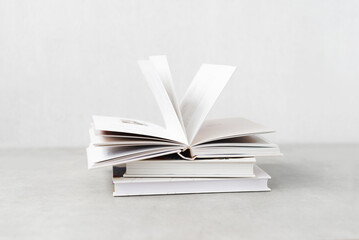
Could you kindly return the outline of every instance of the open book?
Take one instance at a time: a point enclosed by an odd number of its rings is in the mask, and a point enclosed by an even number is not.
[[[142,60],[138,62],[141,70],[158,104],[165,123],[165,127],[142,121],[115,117],[93,116],[93,122],[90,132],[91,143],[87,150],[89,168],[114,165],[176,153],[184,159],[191,160],[205,158],[249,157],[273,155],[281,155],[278,146],[268,142],[257,135],[272,132],[272,129],[242,118],[234,118],[205,120],[206,117],[216,100],[235,70],[234,66],[203,64],[197,73],[180,103],[178,101],[175,94],[172,78],[166,56],[153,56],[146,60]]]

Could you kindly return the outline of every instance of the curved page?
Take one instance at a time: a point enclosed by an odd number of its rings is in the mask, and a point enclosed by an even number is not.
[[[148,150],[136,153],[132,153],[128,155],[124,156],[120,156],[120,157],[98,162],[89,161],[88,163],[88,167],[91,168],[96,168],[100,167],[117,165],[127,163],[129,162],[142,160],[167,155],[173,154],[178,152],[181,150],[175,149],[165,149],[167,150],[161,149],[162,150],[156,149],[155,150],[151,149],[153,150]]]
[[[229,118],[225,119],[221,119],[207,120],[201,127],[194,139],[192,145],[196,145],[201,143],[228,138],[265,133],[274,132],[273,129],[251,121],[243,118]]]
[[[157,70],[160,76],[160,78],[165,88],[169,98],[175,111],[177,115],[177,117],[181,124],[183,129],[184,129],[182,117],[179,105],[177,99],[172,78],[172,77],[167,59],[168,58],[165,55],[161,56],[152,56],[148,58]]]
[[[187,139],[185,135],[183,130],[182,125],[172,104],[171,100],[162,81],[159,73],[155,66],[148,60],[137,61],[141,70],[150,88],[153,93],[162,114],[166,127],[166,129],[170,137],[170,139],[178,141],[187,144]]]
[[[184,124],[186,131],[189,143],[193,143],[192,142],[207,115],[221,92],[232,75],[236,67],[221,65],[203,64],[195,76],[182,101],[180,106]]]
[[[144,121],[140,121],[132,119],[114,117],[98,116],[93,116],[93,125],[95,130],[105,131],[116,132],[131,134],[136,134],[146,136],[169,139],[176,141],[170,133],[164,128],[160,126],[150,123]]]

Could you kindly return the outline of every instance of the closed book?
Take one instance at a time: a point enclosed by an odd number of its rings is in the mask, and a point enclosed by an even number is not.
[[[178,157],[171,158],[167,157],[153,159],[126,163],[126,172],[123,177],[197,177],[254,177],[254,165],[256,161],[255,158],[236,158],[214,159],[200,160],[190,161],[181,159]]]
[[[124,169],[114,168],[113,186],[114,186],[113,196],[125,196],[148,195],[182,194],[203,193],[240,192],[271,191],[267,184],[270,177],[267,173],[257,166],[255,166],[254,169],[255,177],[247,178],[126,178],[120,176],[124,173]]]

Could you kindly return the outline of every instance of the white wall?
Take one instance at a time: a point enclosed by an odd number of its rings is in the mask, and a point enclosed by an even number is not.
[[[277,128],[278,132],[272,138],[280,143],[359,142],[359,99],[358,95],[359,81],[359,1],[314,1],[198,0],[150,0],[28,1],[8,1],[0,0],[0,142],[2,147],[37,147],[84,146],[88,144],[87,132],[91,115],[98,114],[131,117],[161,123],[158,109],[136,65],[136,59],[156,54],[168,54],[179,96],[183,95],[201,62],[236,65],[238,69],[211,112],[209,117],[243,116]]]

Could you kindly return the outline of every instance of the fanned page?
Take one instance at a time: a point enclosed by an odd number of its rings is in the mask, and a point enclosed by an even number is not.
[[[140,121],[132,119],[114,117],[98,116],[93,116],[93,120],[94,128],[97,130],[115,132],[129,134],[135,134],[145,136],[175,140],[172,135],[169,134],[166,129],[160,126],[143,121]]]
[[[269,128],[242,118],[233,118],[204,121],[210,110],[235,70],[233,66],[203,64],[198,71],[179,106],[176,97],[171,74],[166,56],[154,56],[146,60],[138,61],[140,68],[157,102],[165,123],[165,127],[143,121],[125,118],[97,116],[93,116],[93,124],[90,129],[91,142],[87,150],[89,168],[93,168],[121,164],[128,162],[142,160],[176,153],[185,159],[192,160],[196,158],[217,158],[274,155],[280,154],[279,147],[253,135],[274,131]]]
[[[251,121],[243,118],[229,118],[225,119],[221,119],[207,120],[201,127],[192,143],[192,146],[211,141],[219,140],[228,138],[232,138],[242,136],[260,134],[274,132],[273,129]]]
[[[149,57],[149,59],[154,66],[158,72],[163,85],[166,90],[166,91],[179,120],[181,125],[184,131],[184,128],[182,116],[179,105],[177,99],[170,69],[167,59],[168,58],[164,55],[162,56],[153,56]]]
[[[188,142],[180,120],[173,105],[171,100],[161,79],[161,75],[169,77],[167,72],[166,74],[166,66],[163,66],[163,62],[155,60],[154,58],[154,62],[156,62],[156,68],[150,60],[144,60],[138,61],[141,70],[157,102],[165,122],[166,128],[170,139],[183,143],[188,144]],[[166,82],[168,83],[169,79],[167,78]]]
[[[190,86],[185,94],[180,106],[187,137],[190,144],[195,137],[204,120],[220,94],[235,70],[236,67],[221,65],[203,64],[195,76]]]
[[[161,138],[157,138],[141,136],[136,135],[135,137],[131,136],[112,136],[100,135],[96,135],[96,131],[93,130],[95,129],[90,129],[89,132],[90,138],[92,145],[97,146],[134,146],[138,145],[142,146],[153,145],[176,146],[180,145],[180,144],[172,141]]]
[[[162,146],[157,146],[151,145],[153,146],[113,146],[99,147],[91,146],[87,148],[88,164],[88,168],[93,168],[121,164],[133,161],[141,160],[175,153],[180,151],[180,147]]]

